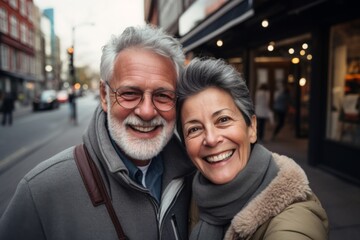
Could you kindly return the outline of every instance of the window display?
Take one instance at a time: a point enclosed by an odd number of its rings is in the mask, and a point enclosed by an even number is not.
[[[328,108],[328,112],[327,137],[330,139],[343,142],[349,144],[354,144],[360,147],[360,19],[347,23],[334,26],[331,30],[330,49],[330,78],[331,82],[330,87],[330,96]]]

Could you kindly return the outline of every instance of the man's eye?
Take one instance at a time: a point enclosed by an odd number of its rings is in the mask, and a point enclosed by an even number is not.
[[[141,99],[142,93],[131,91],[128,91],[124,92],[118,93],[119,96],[125,100],[130,100],[128,101],[132,100],[137,99],[140,97]]]
[[[161,102],[165,102],[174,101],[175,98],[175,94],[169,91],[164,91],[162,92],[154,93],[153,97],[155,101]]]

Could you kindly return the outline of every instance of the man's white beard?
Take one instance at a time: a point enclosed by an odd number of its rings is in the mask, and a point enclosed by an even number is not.
[[[174,132],[175,120],[169,123],[166,122],[162,117],[158,116],[150,121],[144,121],[134,115],[129,115],[121,124],[117,119],[112,117],[111,110],[111,106],[112,104],[107,93],[107,106],[108,108],[107,115],[109,131],[111,137],[125,154],[134,159],[139,160],[148,160],[154,157],[159,154],[171,138]],[[127,130],[127,124],[133,125],[144,126],[162,126],[161,133],[155,137],[150,139],[142,139],[131,136]]]

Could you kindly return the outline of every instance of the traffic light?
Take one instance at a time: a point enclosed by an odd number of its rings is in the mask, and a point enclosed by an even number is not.
[[[69,56],[69,72],[71,76],[74,76],[75,75],[74,60],[74,49],[73,47],[69,47],[67,50],[67,52]]]

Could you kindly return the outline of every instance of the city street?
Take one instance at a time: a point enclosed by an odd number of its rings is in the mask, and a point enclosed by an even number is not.
[[[77,105],[78,125],[74,125],[69,122],[69,107],[67,103],[62,104],[59,109],[35,112],[31,112],[31,108],[27,108],[20,113],[20,108],[15,111],[13,124],[11,127],[7,126],[0,126],[0,216],[1,216],[15,191],[16,186],[22,177],[32,168],[42,161],[50,157],[54,154],[81,142],[82,133],[88,125],[93,111],[99,100],[95,99],[94,95],[91,94],[77,99]]]
[[[37,112],[33,113],[30,108],[20,114],[17,108],[13,126],[0,127],[0,216],[2,215],[8,203],[15,191],[16,186],[22,177],[31,169],[40,162],[65,149],[73,145],[80,143],[82,135],[89,122],[94,109],[99,101],[92,94],[78,99],[77,98],[78,125],[74,126],[69,121],[69,109],[67,104],[63,104],[59,109],[55,110]],[[335,176],[322,168],[309,166],[307,162],[307,139],[302,139],[294,138],[291,127],[286,126],[275,141],[266,140],[263,144],[272,151],[289,156],[302,166],[308,176],[311,187],[319,198],[328,215],[330,228],[329,235],[329,240],[346,240],[355,239],[360,233],[360,187]],[[271,132],[267,132],[267,140]]]

